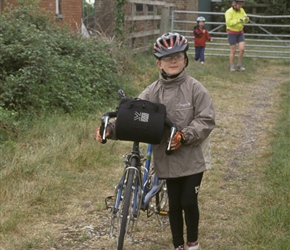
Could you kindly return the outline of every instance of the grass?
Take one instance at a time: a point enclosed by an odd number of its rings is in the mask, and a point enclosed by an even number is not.
[[[188,72],[205,85],[212,95],[217,113],[217,126],[212,135],[212,159],[214,168],[205,175],[200,196],[201,212],[200,238],[204,249],[287,249],[289,230],[289,134],[289,97],[290,93],[289,82],[285,82],[289,74],[289,62],[245,59],[246,73],[228,73],[228,61],[223,58],[206,58],[205,66],[190,61]],[[97,144],[93,139],[94,130],[99,124],[99,119],[104,111],[96,109],[96,115],[83,117],[55,114],[23,122],[15,141],[8,141],[1,146],[0,191],[0,250],[52,249],[52,247],[64,249],[79,249],[85,243],[94,246],[94,237],[87,234],[81,228],[89,223],[98,228],[108,214],[104,209],[104,198],[111,195],[122,170],[122,155],[130,150],[130,142],[115,142],[111,141],[104,145]],[[243,138],[254,132],[246,130],[245,125],[251,125],[247,119],[260,88],[265,92],[264,79],[272,79],[276,87],[269,91],[271,100],[261,119],[264,123],[258,125],[263,128],[252,152],[247,150]],[[136,94],[157,78],[158,70],[151,65],[155,63],[154,58],[136,54],[134,70],[129,78],[127,89],[134,85],[132,92]],[[146,239],[145,229],[152,234],[148,249],[171,249],[171,239],[168,226],[163,231],[153,219],[147,219],[144,215],[141,220],[149,223],[139,224],[137,237]],[[108,110],[112,110],[117,105],[118,100],[108,106]],[[113,245],[107,238],[103,238],[95,244],[107,242]],[[265,119],[272,114],[275,119]]]
[[[259,249],[281,249],[285,250],[289,249],[290,221],[290,165],[290,129],[289,125],[290,117],[290,81],[286,81],[283,85],[281,97],[281,101],[278,106],[281,111],[271,142],[271,151],[259,161],[263,163],[262,175],[261,179],[263,182],[263,192],[258,199],[258,204],[255,216],[252,216],[250,225],[248,225],[246,233],[249,245],[255,245]]]
[[[117,157],[107,158],[106,153],[114,150],[114,144],[107,147],[97,149],[96,144],[92,137],[94,128],[96,123],[74,118],[67,116],[59,116],[57,115],[44,118],[38,121],[34,121],[30,128],[23,132],[18,144],[14,146],[13,152],[3,157],[3,164],[1,167],[1,225],[0,229],[2,235],[12,234],[18,231],[22,231],[27,225],[39,220],[40,215],[46,220],[53,216],[66,213],[73,200],[78,197],[85,201],[89,196],[93,198],[93,191],[97,186],[102,189],[103,181],[107,182],[110,178],[115,179],[109,172],[109,168],[103,168]],[[101,179],[101,173],[107,177]],[[22,224],[24,228],[19,228]]]

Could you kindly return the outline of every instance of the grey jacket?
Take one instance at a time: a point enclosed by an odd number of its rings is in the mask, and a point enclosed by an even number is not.
[[[202,84],[187,74],[185,69],[177,78],[165,80],[160,74],[160,79],[149,86],[139,95],[139,98],[154,102],[163,103],[166,107],[167,117],[176,124],[178,129],[184,133],[186,141],[179,149],[173,151],[172,155],[166,155],[165,151],[170,132],[170,128],[166,128],[161,143],[157,145],[153,145],[154,167],[156,173],[159,178],[173,178],[191,175],[203,172],[210,167],[210,145],[209,136],[215,125],[215,113],[212,102],[212,99],[208,92]]]

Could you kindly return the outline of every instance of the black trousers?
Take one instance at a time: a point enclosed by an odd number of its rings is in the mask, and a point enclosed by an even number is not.
[[[184,245],[183,230],[184,227],[183,222],[183,211],[186,225],[187,239],[188,242],[193,242],[197,241],[198,237],[199,216],[198,201],[198,193],[202,178],[203,173],[199,173],[194,175],[176,178],[166,179],[167,186],[169,199],[169,216],[170,224],[173,240],[174,247],[176,248],[181,245]]]

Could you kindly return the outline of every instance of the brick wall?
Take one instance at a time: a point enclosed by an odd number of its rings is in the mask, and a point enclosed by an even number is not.
[[[59,23],[67,24],[72,31],[76,30],[80,30],[81,25],[82,13],[82,1],[80,0],[59,0],[59,15],[56,15],[56,0],[41,0],[40,4],[39,5],[41,8],[45,9],[49,12],[51,17]]]
[[[81,25],[82,11],[82,1],[80,0],[59,0],[60,4],[59,8],[61,12],[59,13],[63,15],[63,18],[57,18],[56,13],[56,0],[41,0],[39,7],[40,7],[44,9],[48,12],[51,19],[55,20],[59,23],[68,25],[72,31],[80,30]],[[9,3],[13,5],[13,6],[17,6],[17,4],[15,0],[2,0],[1,4],[2,2],[1,8],[3,9],[5,6],[5,4]]]
[[[80,28],[81,27],[82,11],[82,1],[80,0],[62,0],[62,12],[64,15],[64,22],[68,24],[72,30],[75,30]],[[49,0],[45,0],[47,1]]]

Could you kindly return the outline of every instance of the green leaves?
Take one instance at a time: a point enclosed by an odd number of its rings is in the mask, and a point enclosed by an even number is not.
[[[127,1],[125,0],[115,0],[116,11],[115,12],[115,22],[116,20],[115,30],[116,34],[122,35],[123,28],[125,15],[124,6]]]
[[[21,9],[14,9],[0,16],[0,107],[8,110],[40,112],[58,109],[68,113],[78,110],[86,110],[89,112],[98,108],[105,100],[109,100],[112,94],[116,92],[117,88],[117,81],[114,72],[117,72],[116,65],[109,53],[111,45],[96,39],[86,39],[82,37],[71,33],[67,30],[59,27],[54,24],[37,9],[34,9],[30,6],[22,6]]]

